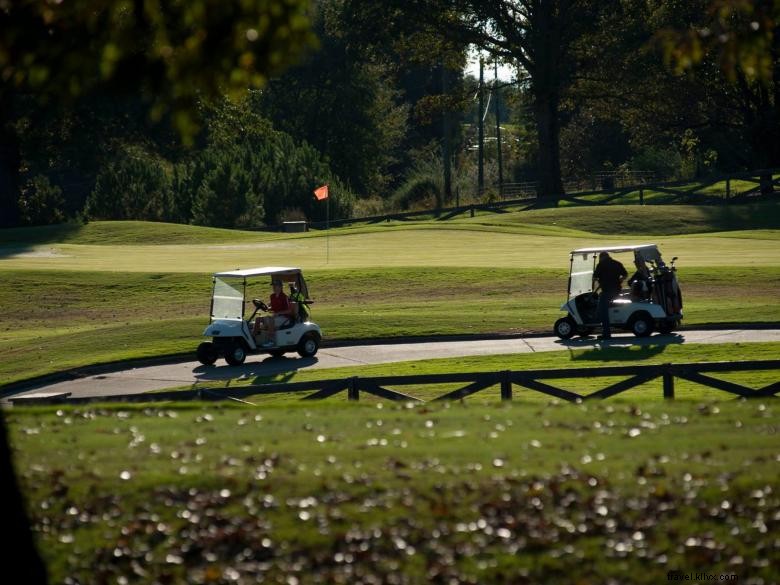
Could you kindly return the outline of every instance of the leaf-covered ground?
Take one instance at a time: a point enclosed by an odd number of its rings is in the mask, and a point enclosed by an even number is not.
[[[739,583],[775,583],[780,559],[780,500],[778,418],[773,400],[720,403],[633,403],[612,401],[582,405],[525,403],[489,406],[462,404],[422,407],[325,403],[312,406],[258,409],[191,405],[162,408],[13,409],[7,416],[18,467],[41,549],[55,583],[610,583],[665,583],[668,570],[737,575]]]

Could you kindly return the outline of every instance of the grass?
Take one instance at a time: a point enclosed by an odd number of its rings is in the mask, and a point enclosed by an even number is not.
[[[664,344],[623,347],[591,347],[558,351],[450,358],[320,369],[294,369],[270,376],[245,377],[239,380],[203,382],[200,386],[215,390],[261,384],[345,379],[355,377],[405,376],[424,374],[468,373],[573,368],[586,368],[606,366],[649,365],[669,363],[696,363],[776,359],[780,352],[780,343],[762,343],[708,344]],[[677,378],[675,382],[675,398],[685,400],[732,400],[734,395]],[[586,395],[624,378],[588,377],[547,381],[552,385]],[[759,371],[710,375],[757,389],[777,381],[778,371]],[[457,384],[396,386],[391,388],[402,393],[428,401],[467,384]],[[660,378],[630,390],[625,396],[637,402],[662,400],[662,384]],[[258,404],[288,404],[297,402],[309,392],[252,396],[249,401]],[[468,397],[467,402],[476,404],[495,403],[501,399],[497,386]],[[513,386],[513,397],[522,401],[545,402],[550,400],[549,396],[519,387]],[[376,401],[370,394],[362,394],[361,400]],[[335,400],[343,401],[346,397],[342,392]]]
[[[302,265],[315,301],[314,314],[329,340],[467,333],[549,331],[563,301],[570,249],[606,243],[657,241],[666,255],[679,255],[680,275],[686,300],[686,324],[780,322],[775,293],[780,287],[780,253],[776,203],[728,207],[620,207],[560,209],[382,226],[367,226],[301,234],[256,233],[139,222],[101,222],[0,231],[0,274],[7,284],[0,293],[0,306],[14,309],[0,312],[0,384],[87,364],[192,351],[207,320],[211,272],[239,266]],[[629,214],[643,213],[642,225],[668,225],[667,233],[698,229],[710,232],[688,235],[614,235],[637,223]],[[261,284],[255,296],[268,294]]]
[[[0,313],[0,381],[6,383],[89,364],[194,351],[209,317],[210,278],[204,274],[39,270],[0,270],[4,282],[15,284],[0,289],[0,306],[15,308]],[[311,294],[316,301],[312,313],[330,340],[474,333],[550,331],[565,296],[566,271],[469,268],[376,268],[356,270],[315,270],[306,273]],[[686,305],[686,325],[709,323],[780,322],[776,292],[780,287],[780,267],[763,268],[691,269],[681,273]],[[257,286],[254,296],[267,297],[266,285]]]
[[[36,536],[53,582],[114,583],[422,583],[659,583],[670,570],[737,574],[740,581],[774,581],[780,554],[769,538],[780,513],[775,401],[720,401],[725,395],[679,384],[679,401],[661,402],[657,386],[606,402],[567,405],[517,391],[513,404],[497,404],[497,390],[457,404],[411,408],[370,401],[292,405],[292,395],[260,408],[194,404],[157,407],[15,408],[5,415]],[[315,300],[315,316],[330,338],[547,329],[563,300],[569,249],[605,242],[635,242],[639,236],[610,211],[607,219],[591,212],[557,211],[565,225],[530,224],[527,214],[476,217],[451,222],[356,228],[298,235],[242,233],[136,222],[0,231],[0,307],[0,381],[10,381],[75,365],[193,349],[207,317],[210,272],[237,266],[292,264],[304,267]],[[656,239],[667,256],[678,255],[688,322],[779,321],[776,292],[780,283],[779,226],[688,218]],[[286,379],[451,371],[480,371],[584,365],[775,358],[780,343],[719,346],[677,345],[457,359],[295,373]],[[588,392],[604,380],[563,381],[561,386]],[[774,380],[763,373],[728,377],[755,386]],[[661,226],[669,216],[661,209],[643,219]],[[757,223],[774,213],[763,208],[746,212]],[[699,222],[701,235],[672,234]],[[611,236],[595,235],[607,221],[615,221]]]
[[[35,531],[53,582],[218,582],[379,583],[456,582],[460,583],[621,582],[656,584],[671,570],[737,574],[740,581],[773,581],[780,556],[769,537],[780,509],[776,405],[766,402],[636,404],[619,400],[578,406],[557,404],[459,405],[414,408],[326,403],[297,407],[254,409],[195,405],[146,408],[15,409],[6,416]]]
[[[685,205],[643,206],[613,205],[601,207],[569,207],[533,210],[527,212],[493,216],[495,225],[509,224],[514,225],[535,224],[575,229],[598,234],[633,233],[652,235],[671,235],[752,230],[777,230],[780,226],[780,201],[733,206],[705,206]],[[479,219],[486,219],[488,215],[481,215]]]

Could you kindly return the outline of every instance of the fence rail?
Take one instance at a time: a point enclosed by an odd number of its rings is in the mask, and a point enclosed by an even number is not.
[[[99,397],[71,397],[70,393],[30,395],[10,398],[11,402],[18,405],[49,403],[82,404],[92,402],[157,402],[199,400],[229,400],[252,405],[247,399],[253,396],[295,393],[302,393],[302,400],[319,400],[346,393],[348,400],[359,400],[362,393],[388,400],[418,402],[425,402],[419,398],[389,387],[394,386],[421,386],[443,384],[465,384],[458,388],[436,397],[434,401],[459,400],[494,387],[499,386],[501,400],[512,400],[515,387],[572,402],[609,398],[646,383],[660,378],[663,398],[671,399],[675,398],[675,379],[682,379],[743,398],[773,398],[780,390],[780,380],[755,389],[738,383],[711,377],[711,373],[780,370],[780,360],[621,366],[607,366],[586,368],[483,372],[399,376],[355,377],[295,383],[275,383],[233,388],[197,388],[192,390]],[[552,385],[548,381],[558,379],[591,379],[600,377],[626,377],[589,394],[575,392]]]
[[[327,225],[334,227],[355,224],[378,224],[384,222],[434,218],[438,220],[446,220],[468,213],[473,217],[476,211],[486,211],[496,213],[506,213],[508,207],[521,207],[525,209],[546,205],[554,201],[564,201],[578,205],[606,205],[637,194],[639,204],[646,204],[645,195],[649,192],[663,193],[667,196],[662,203],[735,203],[748,201],[780,192],[780,169],[774,168],[712,177],[694,181],[647,182],[647,177],[640,174],[612,178],[613,183],[606,189],[583,189],[583,184],[567,184],[567,194],[558,196],[548,196],[538,193],[538,184],[534,182],[516,183],[504,183],[498,191],[502,194],[501,199],[489,202],[442,208],[401,212],[357,218],[331,219]],[[737,191],[732,184],[736,180],[754,185],[745,190]],[[707,190],[719,183],[724,183],[724,189],[719,195]],[[326,222],[308,222],[315,229],[326,228]],[[589,197],[601,197],[601,199],[586,199]],[[604,177],[599,177],[602,186]],[[632,176],[636,181],[629,181]]]

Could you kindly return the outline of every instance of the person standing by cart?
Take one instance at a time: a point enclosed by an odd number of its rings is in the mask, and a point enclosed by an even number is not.
[[[611,334],[609,318],[609,306],[611,301],[617,297],[621,290],[622,282],[628,275],[626,270],[622,263],[610,257],[607,252],[603,251],[599,255],[599,262],[594,271],[593,275],[594,279],[598,281],[601,292],[598,301],[598,311],[599,317],[602,323],[602,332],[601,339],[607,339],[611,338]]]

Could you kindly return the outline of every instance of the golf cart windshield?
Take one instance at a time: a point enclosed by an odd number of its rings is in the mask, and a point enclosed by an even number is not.
[[[645,245],[608,247],[598,248],[585,248],[571,251],[571,268],[569,282],[568,298],[572,298],[584,293],[593,292],[593,273],[598,260],[599,253],[604,251],[613,254],[632,252],[634,257],[638,257],[650,264],[663,264],[660,253],[656,245],[652,244]]]
[[[244,281],[240,279],[223,279],[215,276],[212,301],[211,319],[242,319],[244,306]]]
[[[211,319],[243,319],[245,310],[247,285],[250,280],[250,293],[256,289],[258,293],[262,284],[262,292],[259,296],[263,295],[270,284],[271,279],[280,281],[286,285],[293,285],[304,299],[309,299],[307,286],[300,269],[292,267],[278,267],[273,266],[245,269],[238,269],[214,274],[212,300]]]

